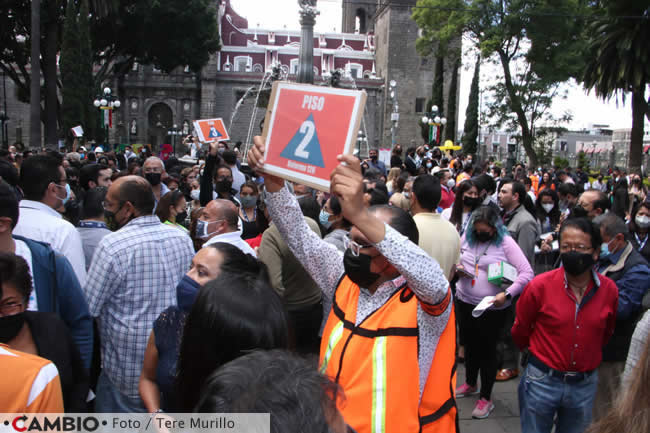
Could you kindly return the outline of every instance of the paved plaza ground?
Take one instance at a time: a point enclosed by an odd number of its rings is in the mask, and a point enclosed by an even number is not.
[[[520,433],[521,431],[517,393],[517,387],[519,382],[519,378],[504,382],[496,382],[494,386],[492,397],[495,407],[493,411],[487,419],[480,420],[472,419],[471,414],[479,395],[457,399],[460,417],[460,433]],[[465,371],[463,363],[458,365],[457,385],[461,385],[465,379]]]

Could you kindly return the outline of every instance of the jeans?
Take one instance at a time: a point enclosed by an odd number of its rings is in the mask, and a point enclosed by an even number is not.
[[[103,372],[99,376],[97,383],[97,388],[95,404],[95,412],[100,413],[145,413],[146,409],[140,399],[134,400],[126,396],[117,389]]]
[[[578,383],[566,383],[562,380],[542,371],[529,363],[519,384],[518,393],[522,433],[550,433],[552,429],[555,415],[557,414],[556,433],[581,433],[590,425],[592,418],[592,408],[598,384],[598,376],[595,370],[589,377]]]

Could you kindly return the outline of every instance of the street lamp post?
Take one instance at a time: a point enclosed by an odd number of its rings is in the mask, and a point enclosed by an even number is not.
[[[422,123],[428,125],[429,129],[429,145],[440,145],[440,140],[441,132],[440,130],[442,126],[446,125],[447,120],[442,114],[436,104],[431,107],[431,112],[425,114],[421,119]]]
[[[361,154],[362,148],[364,143],[367,143],[367,139],[363,131],[359,129],[357,137],[357,156],[360,160],[361,158]]]
[[[92,104],[99,109],[102,114],[102,122],[106,135],[105,140],[108,148],[109,142],[109,129],[112,125],[112,111],[120,108],[121,104],[120,100],[112,94],[112,90],[108,87],[103,88],[103,95],[98,95]]]
[[[516,158],[515,154],[517,145],[517,141],[515,137],[511,137],[508,141],[507,148],[508,152],[506,169],[508,173],[512,173],[513,168],[515,164]]]
[[[396,139],[397,129],[399,126],[399,107],[397,99],[397,82],[394,80],[390,80],[389,85],[389,95],[392,102],[393,108],[391,115],[391,120],[392,124],[391,131],[391,149],[396,145]]]
[[[176,148],[175,150],[176,142],[176,137],[181,135],[184,133],[179,129],[177,124],[174,124],[167,132],[172,138],[173,154],[176,155]]]

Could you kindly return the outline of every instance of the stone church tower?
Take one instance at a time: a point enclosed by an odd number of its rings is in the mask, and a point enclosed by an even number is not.
[[[435,66],[435,50],[431,55],[423,57],[417,53],[415,44],[419,34],[419,28],[411,17],[416,0],[346,0],[343,4],[342,24],[344,32],[363,32],[374,33],[376,50],[376,70],[378,76],[384,78],[384,83],[382,119],[378,119],[381,126],[379,142],[369,144],[382,148],[390,148],[394,137],[395,143],[400,143],[404,149],[412,145],[419,145],[423,143],[419,122],[427,106],[427,102],[431,97]],[[444,104],[443,115],[447,117],[448,91],[455,61],[460,54],[461,38],[453,43],[458,49],[454,57],[445,57],[444,82]],[[393,93],[390,85],[391,81],[396,83]],[[455,96],[458,102],[459,90]],[[400,119],[396,120],[395,112]]]

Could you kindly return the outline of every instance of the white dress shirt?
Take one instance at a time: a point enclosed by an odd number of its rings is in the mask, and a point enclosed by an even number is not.
[[[218,235],[217,235],[209,239],[203,246],[204,249],[207,246],[218,242],[227,243],[232,245],[238,248],[246,254],[251,254],[252,256],[257,258],[256,252],[250,247],[250,245],[241,238],[241,231],[235,231]]]
[[[18,222],[14,229],[13,234],[50,244],[53,249],[67,258],[73,269],[82,288],[86,284],[86,275],[85,258],[81,238],[75,227],[69,222],[63,219],[61,214],[42,202],[23,199],[20,203],[20,214]]]
[[[240,171],[236,164],[235,166],[230,167],[232,172],[233,179],[232,188],[236,190],[236,194],[238,198],[239,196],[240,190],[242,185],[246,182],[246,178],[244,174]]]

